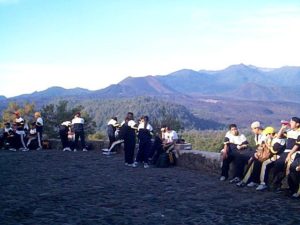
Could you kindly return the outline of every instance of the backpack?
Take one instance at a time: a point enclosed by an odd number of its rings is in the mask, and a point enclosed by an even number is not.
[[[160,154],[156,163],[156,167],[161,168],[165,168],[169,167],[170,163],[169,154],[165,152],[164,152]]]

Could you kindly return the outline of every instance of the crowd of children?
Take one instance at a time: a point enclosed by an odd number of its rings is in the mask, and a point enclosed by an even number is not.
[[[2,133],[0,137],[0,143],[1,147],[3,147],[12,151],[21,150],[19,151],[38,150],[42,150],[42,145],[43,121],[40,112],[34,112],[34,121],[29,124],[22,118],[19,112],[14,112],[15,120],[12,122],[6,122]]]
[[[229,125],[229,131],[225,134],[224,147],[221,151],[222,163],[220,181],[226,181],[229,177],[229,173],[230,165],[233,161],[233,176],[230,180],[230,183],[234,183],[239,187],[255,187],[257,191],[262,191],[267,189],[279,192],[284,191],[294,197],[300,197],[300,118],[296,117],[292,117],[290,121],[283,121],[280,129],[277,133],[273,127],[262,127],[260,122],[256,121],[251,124],[251,127],[256,145],[254,149],[250,148],[247,140],[244,135],[239,133],[237,126],[234,124]]]
[[[176,132],[167,126],[163,126],[160,133],[154,134],[153,128],[149,122],[149,116],[143,116],[139,119],[137,123],[134,120],[134,115],[132,112],[128,112],[123,122],[119,124],[116,117],[112,117],[109,121],[107,125],[107,133],[110,141],[108,149],[102,149],[105,151],[111,152],[116,150],[117,147],[122,143],[124,143],[124,160],[126,166],[135,167],[141,165],[145,168],[149,168],[149,163],[158,165],[159,160],[163,155],[165,153],[171,154],[174,149],[174,143],[178,140],[178,136]],[[164,163],[166,164],[170,163],[169,161]],[[138,145],[136,144],[136,140],[138,141]],[[152,141],[154,138],[154,142]]]

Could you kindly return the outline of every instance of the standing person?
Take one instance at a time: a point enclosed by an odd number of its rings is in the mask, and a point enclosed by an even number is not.
[[[69,139],[68,141],[68,135],[70,130],[71,124],[71,122],[70,121],[66,121],[62,123],[61,123],[59,127],[59,133],[61,141],[63,147],[63,151],[71,151]]]
[[[136,142],[136,134],[135,132],[137,128],[134,120],[134,116],[132,112],[128,112],[124,122],[123,121],[122,126],[120,132],[120,139],[124,139],[125,165],[128,166],[136,167],[137,166],[133,163],[134,161],[134,153]]]
[[[39,112],[35,112],[34,116],[36,120],[35,122],[36,126],[36,131],[38,143],[38,148],[35,150],[41,150],[42,148],[42,140],[43,128],[43,124],[44,126],[43,120],[41,116],[41,113]]]
[[[79,112],[77,112],[74,117],[72,121],[72,124],[75,135],[75,145],[74,152],[76,152],[78,147],[78,141],[79,137],[81,141],[81,146],[83,149],[83,151],[87,151],[86,146],[85,140],[84,127],[84,120],[85,119],[81,118],[81,113]]]
[[[142,162],[144,163],[144,168],[149,168],[149,164],[148,163],[150,155],[151,147],[152,143],[151,142],[152,133],[151,133],[153,130],[152,126],[149,123],[149,117],[147,116],[143,116],[139,124],[138,129],[139,148],[136,159],[135,165],[137,165],[137,163]]]
[[[26,146],[24,138],[25,138],[25,132],[24,128],[25,124],[25,120],[21,117],[19,112],[16,112],[14,113],[16,118],[15,119],[16,132],[18,141],[17,140],[17,145],[19,149],[20,150],[27,151],[29,150]]]
[[[112,117],[109,121],[107,125],[107,133],[109,140],[109,144],[108,149],[110,149],[110,148],[112,144],[112,143],[116,141],[116,137],[115,134],[116,130],[119,125],[117,121],[117,117]]]

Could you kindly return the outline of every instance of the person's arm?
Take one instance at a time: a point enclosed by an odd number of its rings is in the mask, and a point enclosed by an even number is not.
[[[288,154],[286,158],[285,163],[287,163],[291,160],[291,156],[297,151],[299,150],[299,145],[295,144],[292,149]]]

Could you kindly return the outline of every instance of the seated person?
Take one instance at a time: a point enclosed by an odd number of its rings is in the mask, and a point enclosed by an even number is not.
[[[234,178],[229,182],[233,183],[237,183],[242,179],[244,170],[245,162],[246,161],[243,152],[244,150],[245,152],[248,146],[248,142],[245,136],[245,135],[239,133],[238,129],[236,124],[230,124],[229,127],[229,131],[226,133],[224,141],[224,148],[221,152],[222,156],[222,164],[221,175],[220,180],[223,181],[227,179],[228,179],[229,169],[231,161],[232,162],[234,162]],[[250,155],[249,158],[251,157]]]
[[[166,126],[162,128],[162,135],[163,147],[166,152],[169,152],[173,150],[174,148],[174,146],[178,139],[178,135],[177,135],[176,131],[173,130],[169,127],[171,126]]]
[[[8,149],[15,151],[16,149],[16,144],[15,146],[16,140],[16,135],[14,131],[9,122],[8,122],[4,124],[5,126],[3,130],[3,132],[1,138],[1,147],[5,147],[3,148]]]
[[[31,150],[36,149],[38,148],[38,144],[37,135],[36,124],[34,121],[31,125],[31,127],[29,131],[29,134],[27,136],[28,141],[27,142],[27,148]]]

